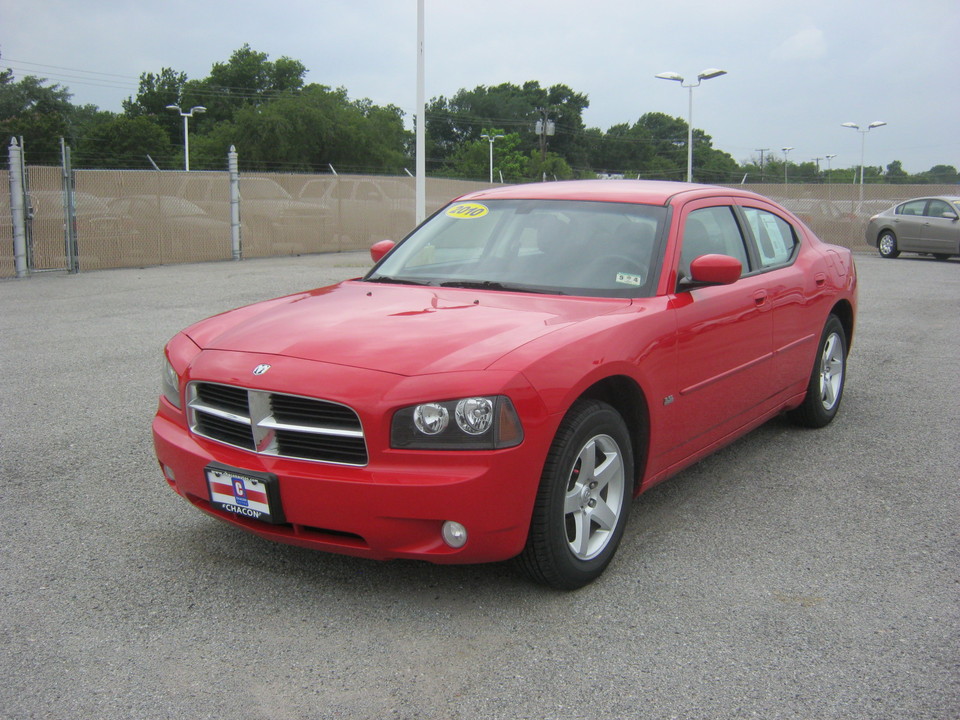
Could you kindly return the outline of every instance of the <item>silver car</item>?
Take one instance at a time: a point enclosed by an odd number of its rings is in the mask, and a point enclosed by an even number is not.
[[[866,230],[866,241],[877,249],[883,258],[897,258],[902,251],[930,254],[941,261],[960,254],[960,196],[939,196],[910,199],[870,218]]]

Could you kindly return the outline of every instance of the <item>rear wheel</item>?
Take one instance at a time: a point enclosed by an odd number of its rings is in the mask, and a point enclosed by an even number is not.
[[[547,457],[534,508],[527,544],[518,559],[519,565],[533,580],[560,589],[572,590],[584,586],[599,576],[610,562],[621,539],[632,502],[633,476],[633,459],[629,433],[621,416],[608,404],[591,399],[576,402],[562,422]]]
[[[897,257],[901,254],[898,249],[896,237],[891,231],[885,231],[878,237],[878,250],[880,255],[885,258],[892,259]]]
[[[814,365],[808,385],[806,397],[801,405],[789,413],[789,417],[798,424],[813,428],[823,427],[831,422],[839,408],[844,388],[847,350],[846,332],[836,315],[830,315],[823,331]]]

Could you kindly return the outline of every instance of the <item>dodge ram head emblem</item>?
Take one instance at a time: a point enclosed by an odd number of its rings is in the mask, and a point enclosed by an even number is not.
[[[253,369],[253,374],[257,376],[265,374],[272,366],[268,364],[260,364]]]

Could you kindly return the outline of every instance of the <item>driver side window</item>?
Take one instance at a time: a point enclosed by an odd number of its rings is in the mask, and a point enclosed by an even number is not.
[[[708,254],[719,254],[731,256],[739,260],[745,272],[749,266],[743,236],[734,215],[733,208],[728,205],[697,209],[689,213],[684,224],[681,249],[680,271],[684,277],[690,278],[690,264],[695,258]]]
[[[948,215],[954,218],[957,217],[956,213],[947,202],[935,199],[929,202],[926,213],[929,216],[940,218]]]

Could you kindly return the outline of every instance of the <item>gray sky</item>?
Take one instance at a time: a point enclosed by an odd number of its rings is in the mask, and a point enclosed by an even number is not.
[[[960,3],[955,0],[749,0],[645,2],[638,0],[487,0],[474,6],[452,0],[425,0],[426,98],[453,95],[458,89],[537,80],[544,86],[561,83],[590,96],[585,125],[605,129],[653,111],[686,118],[688,93],[676,83],[653,78],[658,72],[675,71],[690,79],[711,66],[727,70],[729,75],[706,81],[694,91],[693,124],[711,135],[715,146],[743,162],[759,156],[758,148],[770,148],[778,158],[783,146],[792,146],[790,161],[801,162],[836,153],[832,168],[859,166],[862,137],[840,123],[888,122],[866,135],[866,164],[884,166],[899,159],[908,172],[920,172],[940,163],[960,167],[960,92],[955,75],[960,65]],[[307,81],[347,89],[351,98],[400,106],[410,116],[414,113],[416,84],[416,0],[151,0],[0,0],[0,66],[13,68],[17,77],[32,73],[69,87],[76,102],[120,112],[122,99],[136,94],[139,73],[170,67],[198,80],[245,43],[275,59],[287,55],[308,67]]]

